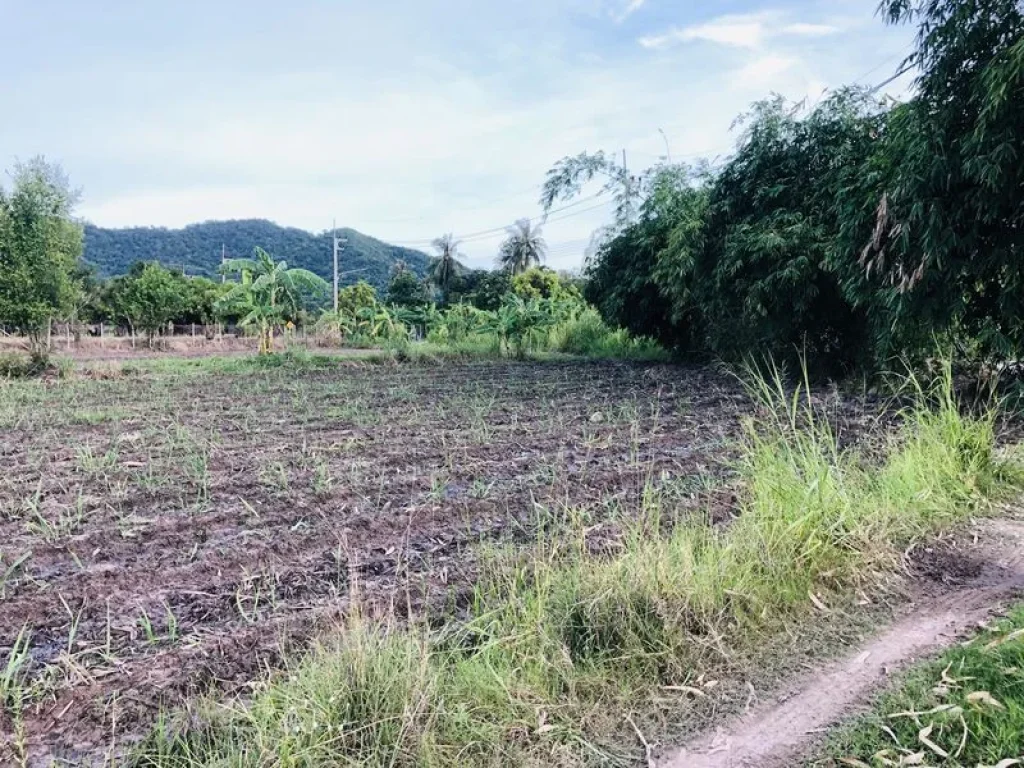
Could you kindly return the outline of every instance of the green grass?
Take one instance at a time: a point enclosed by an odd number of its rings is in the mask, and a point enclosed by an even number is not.
[[[834,736],[827,748],[827,756],[810,763],[816,766],[858,766],[927,765],[969,768],[980,766],[1012,766],[1024,764],[1024,605],[988,630],[980,633],[966,645],[953,648],[935,660],[912,669],[895,689],[880,697],[869,714]]]
[[[371,766],[627,764],[637,757],[622,726],[624,714],[663,705],[666,685],[700,693],[705,673],[729,673],[731,663],[819,616],[815,605],[849,606],[852,596],[894,571],[906,544],[974,513],[1009,484],[1009,475],[994,454],[993,413],[971,417],[960,412],[947,374],[930,389],[917,388],[916,404],[902,413],[902,426],[883,448],[864,453],[840,450],[833,432],[800,388],[792,395],[777,377],[758,380],[753,390],[761,403],[760,415],[748,424],[739,470],[743,481],[740,518],[724,529],[698,520],[667,526],[666,501],[648,487],[640,516],[623,521],[619,554],[595,558],[586,546],[587,521],[570,509],[547,511],[564,522],[558,533],[542,533],[527,551],[499,552],[486,570],[467,619],[434,631],[425,624],[373,624],[353,613],[347,629],[266,682],[249,700],[228,705],[207,702],[189,722],[172,720],[161,725],[135,755],[137,766],[367,765]],[[686,694],[676,694],[676,707],[685,707]]]

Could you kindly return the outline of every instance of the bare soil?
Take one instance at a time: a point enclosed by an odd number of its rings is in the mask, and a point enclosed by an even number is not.
[[[162,708],[175,707],[199,692],[241,693],[345,612],[354,580],[369,611],[458,613],[475,581],[478,544],[531,541],[536,525],[554,525],[569,507],[588,516],[597,542],[613,514],[639,509],[645,484],[656,488],[679,517],[713,506],[723,518],[731,515],[730,462],[748,399],[733,378],[704,368],[607,364],[447,364],[442,367],[362,365],[349,362],[324,371],[262,370],[239,374],[141,372],[118,378],[0,384],[0,630],[0,672],[23,629],[31,640],[23,737],[8,714],[0,714],[0,765],[14,761],[16,740],[23,738],[33,764],[91,764],[146,732]],[[850,410],[850,429],[860,428],[860,410]]]
[[[981,523],[976,536],[957,546],[942,546],[913,553],[917,599],[906,606],[904,616],[859,647],[852,649],[842,658],[790,681],[785,691],[773,700],[700,736],[660,764],[666,768],[780,768],[799,765],[830,728],[860,712],[892,675],[923,657],[939,652],[987,619],[1010,599],[1024,595],[1024,521],[992,520]]]

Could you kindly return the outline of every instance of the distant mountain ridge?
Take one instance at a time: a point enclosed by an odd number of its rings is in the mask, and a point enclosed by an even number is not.
[[[158,261],[170,268],[184,269],[187,274],[217,277],[223,247],[228,258],[250,257],[256,245],[265,248],[276,260],[286,260],[290,266],[305,268],[331,282],[333,265],[331,232],[315,234],[296,228],[284,227],[263,219],[210,221],[175,229],[148,227],[113,229],[85,224],[84,260],[103,277],[125,274],[135,261]],[[338,230],[338,235],[346,240],[341,252],[339,267],[343,286],[363,279],[382,290],[388,285],[390,268],[399,260],[404,260],[411,270],[422,277],[432,258],[421,251],[391,245],[348,228]]]

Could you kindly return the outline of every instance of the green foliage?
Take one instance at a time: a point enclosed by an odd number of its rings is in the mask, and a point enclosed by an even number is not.
[[[339,290],[338,299],[338,312],[355,316],[362,310],[375,307],[378,303],[376,289],[365,281],[360,281],[354,285]]]
[[[112,283],[112,290],[109,299],[112,306],[117,308],[117,313],[129,322],[131,327],[145,332],[151,345],[157,333],[166,328],[167,324],[184,311],[186,306],[186,297],[183,288],[185,284],[180,275],[175,275],[157,263],[137,264],[128,275]]]
[[[595,153],[584,152],[576,156],[563,158],[548,171],[540,201],[545,212],[550,211],[557,201],[571,199],[581,192],[584,185],[596,179],[602,181],[602,192],[611,194],[615,203],[615,222],[612,231],[620,230],[633,222],[642,196],[643,177],[631,175],[625,165],[620,165],[614,157],[599,151]]]
[[[154,335],[168,324],[210,324],[223,317],[217,308],[219,300],[230,290],[230,286],[200,277],[187,277],[180,273],[167,269],[155,262],[146,263],[138,262],[130,268],[128,274],[110,279],[85,290],[85,304],[80,313],[82,319],[97,323],[125,324],[133,330],[145,331],[152,342]]]
[[[587,307],[552,327],[549,338],[549,346],[552,350],[566,354],[599,359],[614,359],[656,361],[669,359],[668,351],[650,339],[633,337],[624,328],[611,329],[593,307]]]
[[[886,0],[881,6],[889,21],[919,23],[918,46],[908,63],[919,67],[918,94],[905,105],[879,101],[870,90],[850,88],[836,92],[809,111],[775,97],[757,103],[739,122],[745,127],[735,152],[719,170],[660,165],[633,178],[603,153],[566,158],[550,170],[542,202],[547,205],[580,193],[583,184],[599,177],[623,198],[613,227],[605,231],[588,269],[586,295],[608,321],[681,350],[735,360],[761,353],[793,358],[802,351],[820,372],[883,369],[895,355],[922,357],[933,352],[936,339],[957,344],[986,362],[1018,358],[1024,346],[1024,269],[1020,268],[1024,199],[1024,10],[1014,0]]]
[[[417,275],[408,268],[404,261],[398,261],[392,270],[391,278],[388,284],[386,294],[388,303],[400,306],[415,306],[424,304],[429,301],[429,293],[425,284]]]
[[[498,258],[498,263],[502,270],[514,275],[518,275],[541,263],[545,258],[547,251],[547,245],[542,235],[541,228],[532,226],[530,219],[520,219],[511,227],[507,228],[507,237],[501,246]]]
[[[918,23],[916,49],[907,62],[919,68],[916,98],[891,112],[877,164],[870,207],[851,208],[849,240],[880,287],[874,303],[894,318],[897,330],[912,334],[915,327],[979,339],[987,352],[1003,358],[1019,355],[1024,343],[1024,272],[1021,268],[1021,223],[1024,219],[1024,170],[1020,161],[1024,148],[1024,9],[1015,0],[986,0],[982,2],[884,0],[882,11],[892,23]]]
[[[319,329],[337,333],[340,339],[350,344],[365,345],[381,342],[396,342],[409,339],[409,329],[406,324],[408,309],[396,307],[390,310],[378,301],[376,291],[367,283],[362,282],[339,291],[338,312],[325,312],[317,323]]]
[[[803,350],[813,362],[841,371],[853,367],[864,355],[868,314],[850,300],[842,277],[859,278],[836,269],[838,228],[835,193],[849,183],[849,170],[869,156],[879,121],[879,108],[865,93],[847,90],[831,96],[805,116],[779,98],[758,103],[745,118],[746,128],[735,156],[714,176],[704,168],[661,166],[649,174],[639,220],[602,245],[588,270],[587,296],[606,317],[640,335],[653,336],[678,349],[712,353],[733,361],[753,352],[791,358]]]
[[[503,271],[474,270],[461,275],[454,286],[452,294],[452,299],[468,302],[480,310],[494,311],[498,309],[505,298],[511,291],[511,278],[510,273]]]
[[[496,310],[483,310],[465,301],[439,308],[438,304],[423,304],[408,306],[379,304],[370,286],[358,286],[344,290],[339,298],[340,311],[324,313],[317,324],[318,332],[353,346],[382,346],[408,356],[412,338],[424,338],[431,348],[468,355],[510,355],[521,358],[531,354],[561,353],[606,358],[664,359],[666,353],[652,340],[636,340],[625,331],[609,328],[595,311],[583,302],[575,285],[565,284],[550,270],[534,269],[515,278],[526,288],[526,297],[511,291],[505,294]],[[544,288],[543,296],[537,286]]]
[[[262,355],[272,352],[274,327],[299,316],[304,296],[324,294],[329,290],[326,281],[306,270],[288,267],[285,261],[277,262],[262,248],[256,246],[253,259],[236,259],[225,262],[222,268],[226,275],[239,275],[240,282],[234,284],[222,298],[219,305],[226,311],[239,313],[242,326],[256,326],[259,330],[259,351]]]
[[[512,292],[521,298],[528,300],[533,298],[542,299],[580,300],[580,295],[575,286],[564,284],[557,273],[545,267],[532,267],[514,275],[511,282]]]
[[[676,328],[672,317],[683,312],[683,308],[674,308],[663,292],[654,275],[658,255],[666,245],[668,233],[662,223],[644,216],[639,223],[627,228],[619,235],[605,242],[586,266],[585,273],[587,280],[583,296],[597,308],[608,323],[624,327],[636,335],[657,338],[671,347],[689,349],[686,326]]]
[[[229,257],[250,253],[254,243],[260,243],[270,252],[288,260],[289,264],[312,271],[329,282],[332,278],[332,232],[313,234],[301,229],[282,227],[265,220],[236,220],[194,224],[181,229],[147,228],[107,229],[86,225],[84,256],[102,278],[125,274],[134,262],[156,260],[172,270],[182,270],[189,274],[219,279],[222,245]],[[402,260],[415,275],[424,276],[431,258],[420,251],[390,245],[350,229],[342,229],[337,232],[345,241],[341,254],[342,283],[347,285],[361,278],[382,292],[387,287],[391,266]]]
[[[73,276],[82,250],[82,229],[70,216],[78,197],[60,167],[49,163],[42,156],[16,166],[13,173],[13,187],[9,194],[0,187],[0,323],[28,334],[31,354],[36,362],[43,362],[48,357],[50,324],[53,319],[69,312],[74,300]]]
[[[29,377],[40,372],[41,368],[39,364],[34,362],[28,357],[22,354],[11,352],[0,352],[0,379],[13,379]]]
[[[879,121],[879,107],[864,91],[844,90],[828,98],[805,117],[778,98],[755,105],[739,150],[716,178],[709,194],[706,224],[691,278],[700,311],[704,343],[716,353],[735,360],[752,351],[790,357],[799,349],[811,360],[841,372],[855,366],[864,352],[867,314],[850,303],[834,266],[838,226],[836,192],[849,182],[848,171],[869,156]]]

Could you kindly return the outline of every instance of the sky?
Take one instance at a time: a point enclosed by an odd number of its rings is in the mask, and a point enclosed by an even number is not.
[[[40,153],[60,163],[83,193],[78,215],[100,226],[181,226],[205,220],[260,217],[319,233],[337,223],[390,242],[430,250],[430,240],[448,231],[463,239],[464,262],[480,267],[493,266],[502,232],[478,235],[542,213],[537,201],[546,170],[560,158],[586,150],[625,153],[631,171],[649,167],[668,155],[675,161],[726,157],[738,137],[732,122],[754,101],[774,92],[813,104],[829,89],[853,82],[874,85],[892,76],[911,47],[913,29],[886,26],[875,14],[877,0],[517,0],[508,3],[491,0],[133,0],[0,0],[0,168]],[[611,206],[594,188],[544,224],[550,267],[579,269],[592,231],[610,221]],[[909,87],[906,76],[885,88],[899,98]]]

